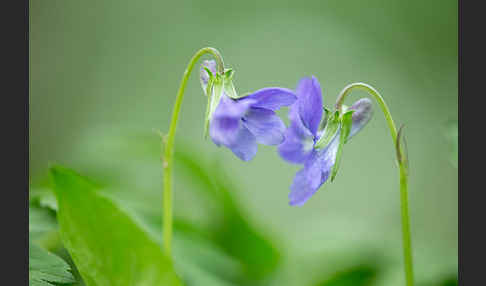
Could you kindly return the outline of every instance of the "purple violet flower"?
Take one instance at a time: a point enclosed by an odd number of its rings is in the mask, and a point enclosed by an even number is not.
[[[329,115],[326,111],[323,119],[323,109],[321,89],[320,84],[313,75],[312,78],[302,78],[296,87],[297,101],[290,108],[288,116],[290,121],[290,125],[285,132],[285,140],[278,148],[278,152],[283,159],[293,164],[303,164],[303,168],[297,172],[290,189],[289,198],[289,204],[293,206],[301,206],[327,181],[336,162],[337,151],[340,144],[341,124],[337,123],[333,125],[336,121],[331,122],[335,114]],[[370,99],[362,98],[355,102],[347,111],[353,110],[351,127],[346,142],[363,128],[372,116],[372,104]],[[324,146],[320,146],[320,142],[325,142]]]
[[[257,151],[257,143],[268,145],[278,145],[284,141],[285,124],[274,112],[283,106],[288,106],[294,103],[297,98],[294,91],[284,88],[273,87],[261,89],[247,95],[238,97],[231,81],[231,76],[221,75],[216,75],[216,63],[213,61],[204,61],[201,68],[200,78],[203,89],[207,94],[207,85],[212,79],[214,74],[217,79],[214,82],[211,90],[209,107],[207,116],[209,121],[209,134],[213,142],[218,146],[222,145],[228,148],[238,157],[244,161],[249,161],[254,157]],[[208,74],[209,70],[213,75]]]

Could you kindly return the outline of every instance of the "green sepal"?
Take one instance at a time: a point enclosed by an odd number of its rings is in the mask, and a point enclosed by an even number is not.
[[[246,97],[252,94],[251,92],[248,92],[244,93],[240,95],[239,94],[239,99]]]
[[[344,104],[342,105],[340,110],[342,114],[345,114],[349,109],[350,108],[346,105]]]
[[[206,92],[208,96],[208,100],[205,117],[204,124],[204,138],[207,138],[209,130],[209,123],[216,108],[220,100],[223,93],[224,87],[224,83],[223,76],[217,73],[214,77],[210,77],[207,87]]]
[[[348,110],[350,111],[345,111],[341,118],[341,131],[339,140],[339,144],[336,156],[335,163],[333,166],[331,173],[331,182],[332,182],[337,174],[337,172],[339,168],[340,163],[340,159],[342,154],[343,147],[346,142],[350,132],[352,124],[352,115],[354,111],[355,110]]]
[[[210,77],[207,84],[205,92],[207,96],[207,103],[205,115],[204,124],[204,139],[207,139],[209,126],[210,110],[212,94],[211,92],[213,87],[214,79],[214,78],[208,69],[205,67],[206,71],[207,69],[210,76]]]
[[[232,79],[232,78],[234,75],[234,70],[231,68],[226,68],[224,71],[223,75],[228,78],[231,79]]]
[[[341,124],[339,115],[339,111],[334,112],[336,113],[331,113],[329,110],[325,109],[325,118],[327,115],[326,123],[321,122],[321,125],[325,124],[325,126],[322,134],[318,141],[316,142],[315,147],[316,149],[320,149],[326,147],[332,140],[336,135],[340,128]]]
[[[231,69],[226,69],[223,75],[224,87],[225,94],[229,97],[233,99],[240,99],[245,97],[251,94],[251,93],[238,94],[233,83],[233,77],[235,72]]]
[[[318,131],[319,130],[323,130],[327,124],[328,120],[331,114],[331,110],[325,107],[323,107],[324,116],[322,116],[322,119],[319,125]]]
[[[232,80],[233,80],[234,72],[232,69],[226,69],[223,75],[223,79],[224,91],[227,96],[233,99],[238,99],[242,97],[240,96],[238,96]]]

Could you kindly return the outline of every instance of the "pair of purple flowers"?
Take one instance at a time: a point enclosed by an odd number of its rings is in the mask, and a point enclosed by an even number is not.
[[[218,146],[222,145],[228,148],[243,161],[251,160],[257,152],[257,143],[267,145],[278,145],[278,152],[283,159],[293,164],[302,164],[303,168],[298,171],[290,188],[289,204],[301,206],[331,177],[331,181],[337,171],[340,152],[344,143],[356,134],[370,119],[372,115],[372,103],[368,98],[362,98],[349,107],[343,106],[342,110],[332,112],[323,107],[321,89],[320,85],[315,77],[301,79],[295,91],[289,89],[276,87],[264,88],[242,96],[237,95],[231,80],[232,71],[228,70],[222,75],[217,74],[215,61],[204,61],[201,70],[201,84],[209,99],[208,110],[206,118],[211,139]],[[288,115],[290,123],[287,128],[282,120],[276,115],[275,111],[284,106],[290,106]]]

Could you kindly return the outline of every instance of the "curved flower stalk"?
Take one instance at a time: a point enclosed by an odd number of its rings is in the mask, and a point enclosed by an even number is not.
[[[249,94],[238,95],[232,82],[234,72],[230,69],[225,69],[222,56],[216,49],[207,47],[197,51],[190,61],[184,73],[177,95],[173,110],[169,131],[165,140],[165,146],[163,158],[163,176],[164,180],[163,203],[163,240],[164,248],[168,255],[171,256],[172,226],[172,173],[174,146],[177,123],[186,85],[190,74],[196,63],[204,54],[211,54],[216,59],[203,62],[200,73],[200,80],[203,89],[208,98],[208,102],[204,124],[205,135],[209,132],[212,141],[218,146],[222,145],[228,148],[239,158],[244,161],[252,160],[257,151],[257,143],[268,145],[277,145],[284,141],[285,125],[275,113],[280,107],[290,105],[296,101],[296,95],[292,90],[283,88],[273,87],[261,89]]]
[[[402,237],[405,277],[407,286],[414,286],[413,264],[411,243],[410,220],[408,202],[408,158],[402,147],[401,139],[403,136],[402,129],[403,125],[398,131],[398,132],[388,107],[383,98],[376,89],[369,85],[364,83],[352,83],[345,87],[338,96],[335,107],[338,110],[342,109],[344,100],[350,92],[356,89],[364,90],[376,100],[382,111],[387,122],[396,152],[398,166],[400,179],[400,197],[401,215]]]
[[[349,107],[343,105],[344,100],[351,91],[357,89],[364,90],[374,97],[383,112],[389,127],[396,153],[399,168],[402,233],[406,286],[413,286],[413,266],[411,248],[411,238],[408,205],[408,163],[401,144],[402,128],[398,133],[388,107],[379,93],[372,87],[363,83],[354,83],[347,86],[339,94],[335,107],[335,111],[331,112],[322,106],[322,100],[321,89],[316,77],[301,79],[296,90],[298,100],[290,107],[289,118],[291,123],[285,134],[285,140],[278,148],[280,156],[287,161],[296,164],[303,164],[303,168],[298,171],[290,188],[289,199],[289,205],[302,206],[330,177],[333,181],[338,169],[340,158],[344,144],[361,130],[372,117],[372,107],[371,100],[367,98],[359,99]]]

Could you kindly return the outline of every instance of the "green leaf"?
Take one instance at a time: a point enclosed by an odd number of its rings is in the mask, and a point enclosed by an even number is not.
[[[419,286],[456,286],[458,285],[458,281],[457,274],[450,274],[445,277],[444,278],[442,274],[441,277],[430,279],[429,280],[421,283],[418,283]]]
[[[57,202],[53,193],[51,189],[46,187],[39,188],[33,187],[32,186],[29,190],[29,201],[38,205],[43,208],[48,208],[54,211],[57,211]]]
[[[53,211],[46,208],[42,208],[34,205],[31,203],[29,206],[29,238],[35,241],[40,239],[47,235],[49,232],[56,231],[57,227],[57,222],[55,217],[55,213]]]
[[[184,278],[184,283],[188,286],[198,286],[202,285],[215,286],[229,286],[233,284],[213,274],[206,271],[195,265],[190,261],[181,261],[180,257],[176,263],[179,265],[178,269],[180,269],[181,274]]]
[[[262,229],[258,228],[247,219],[243,208],[239,206],[233,194],[239,191],[237,186],[231,183],[230,176],[224,173],[224,168],[213,166],[212,168],[196,153],[181,151],[190,149],[186,148],[178,148],[175,154],[176,164],[181,172],[193,181],[200,184],[202,188],[193,188],[194,192],[199,191],[198,196],[204,195],[216,202],[215,205],[222,206],[221,213],[214,215],[219,218],[214,221],[212,229],[209,232],[213,241],[234,258],[241,262],[247,279],[254,280],[260,280],[276,270],[280,262],[281,255],[275,244]]]
[[[172,262],[163,252],[160,246],[129,216],[109,199],[97,193],[95,185],[72,171],[63,167],[55,166],[50,169],[59,208],[57,216],[60,228],[61,239],[69,252],[87,286],[100,285],[180,285],[179,279],[174,272]]]
[[[189,222],[205,235],[208,240],[223,253],[242,265],[241,270],[231,267],[232,270],[225,269],[221,264],[208,255],[194,251],[188,258],[193,261],[207,257],[209,262],[204,269],[219,277],[228,277],[228,280],[241,285],[240,280],[249,280],[251,286],[256,284],[255,280],[266,279],[281,265],[280,238],[272,235],[266,227],[249,218],[248,211],[244,204],[239,203],[236,194],[242,191],[238,184],[234,183],[224,166],[214,166],[213,158],[197,152],[193,144],[184,144],[183,140],[178,142],[175,151],[175,181],[179,183],[175,191],[179,200],[184,196],[189,195],[195,204],[176,206],[174,210],[174,218],[176,223],[178,218],[190,218]],[[105,186],[100,193],[111,196],[125,210],[130,210],[146,223],[158,227],[153,234],[160,237],[160,226],[162,221],[160,207],[161,196],[160,189],[160,150],[158,138],[150,133],[123,135],[103,132],[91,134],[91,138],[97,137],[96,142],[90,141],[82,142],[83,149],[77,166]],[[179,257],[176,249],[178,226],[174,224],[174,259],[176,264]],[[201,210],[200,219],[192,219],[194,205]],[[197,254],[202,257],[196,259]]]
[[[458,281],[457,277],[451,277],[449,278],[444,280],[438,285],[443,286],[456,286],[458,285]]]
[[[62,283],[63,284],[76,282],[72,274],[71,274],[69,265],[63,260],[57,256],[43,249],[39,246],[29,240],[29,286],[49,286]]]
[[[224,253],[212,243],[199,236],[194,234],[188,235],[179,231],[175,234],[174,245],[175,265],[178,272],[183,278],[185,284],[189,286],[194,285],[206,285],[223,286],[234,285],[230,281],[236,280],[242,272],[242,265],[235,260]]]
[[[323,282],[317,284],[317,286],[369,286],[373,285],[373,283],[379,271],[373,267],[366,265],[351,268],[335,274]]]
[[[315,147],[319,149],[322,148],[326,147],[335,137],[338,132],[340,127],[341,127],[341,123],[339,117],[339,112],[337,111],[333,114],[329,113],[325,110],[325,115],[329,117],[326,121],[326,124],[324,128],[323,133],[317,142],[316,141]]]
[[[350,132],[352,124],[352,115],[354,111],[350,110],[345,112],[342,116],[341,120],[341,124],[342,126],[339,140],[339,144],[336,156],[336,160],[331,173],[331,182],[333,181],[338,171],[342,154],[343,147],[346,142]]]

